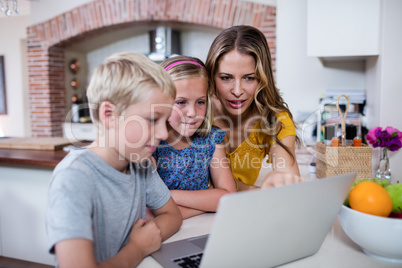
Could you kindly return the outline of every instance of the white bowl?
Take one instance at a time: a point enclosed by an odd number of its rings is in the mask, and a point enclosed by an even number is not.
[[[364,253],[375,258],[386,261],[397,263],[402,263],[402,219],[388,218],[371,215],[357,211],[343,205],[338,215],[339,222],[345,232],[349,237],[353,241],[361,247]]]

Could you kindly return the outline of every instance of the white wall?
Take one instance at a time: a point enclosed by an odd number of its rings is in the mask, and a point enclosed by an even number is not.
[[[200,59],[205,62],[206,60],[209,49],[212,43],[215,38],[221,31],[220,29],[215,29],[210,28],[201,30],[200,29],[194,30],[187,29],[181,32],[182,40],[182,54],[191,56],[196,57]]]
[[[381,55],[379,59],[381,64],[380,69],[381,84],[379,89],[381,94],[379,108],[380,113],[379,120],[380,127],[392,126],[402,131],[401,100],[402,102],[402,70],[401,66],[402,62],[402,19],[401,15],[402,7],[402,1],[398,0],[384,0],[382,8],[383,25],[382,34]],[[395,181],[398,180],[402,183],[402,148],[401,150],[390,154],[391,162],[392,179]],[[372,125],[373,128],[378,125]]]
[[[0,135],[20,137],[30,135],[27,86],[26,60],[24,52],[26,49],[24,40],[26,39],[26,28],[29,24],[29,16],[13,16],[11,17],[0,17],[0,34],[1,38],[0,47],[0,55],[4,55],[5,67],[6,92],[7,110],[7,114],[3,115],[0,115]]]
[[[147,34],[145,33],[122,40],[109,44],[97,49],[88,52],[87,57],[89,75],[88,78],[87,83],[89,83],[89,79],[92,71],[94,70],[96,66],[100,65],[107,57],[115,53],[129,51],[134,51],[145,54],[145,53],[149,53],[149,39]]]
[[[279,0],[277,4],[277,86],[282,91],[284,99],[288,104],[296,119],[304,120],[302,114],[311,114],[317,110],[320,96],[328,89],[366,89],[365,74],[365,66],[363,61],[348,60],[339,61],[323,62],[317,57],[307,57],[307,0]]]
[[[402,31],[402,20],[401,16],[402,6],[402,1],[398,0],[385,0],[383,3],[383,32],[381,54],[380,61],[381,59],[381,95],[380,118],[381,125],[391,125],[401,130],[402,130],[402,118],[398,112],[399,108],[401,107],[402,95]]]

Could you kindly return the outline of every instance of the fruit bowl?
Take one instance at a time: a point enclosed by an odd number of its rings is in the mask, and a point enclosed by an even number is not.
[[[357,211],[343,205],[338,215],[338,219],[343,229],[350,239],[361,247],[364,253],[372,257],[385,261],[397,263],[402,263],[402,219],[391,218],[375,216]]]

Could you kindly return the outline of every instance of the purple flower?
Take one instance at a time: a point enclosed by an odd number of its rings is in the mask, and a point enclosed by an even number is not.
[[[370,130],[366,136],[366,140],[375,148],[377,147],[381,147],[389,149],[391,151],[395,151],[399,150],[402,146],[402,132],[395,128],[389,126],[387,126],[384,131],[381,127],[377,127]]]
[[[386,127],[385,131],[390,135],[397,136],[399,140],[401,140],[402,142],[402,132],[395,128],[389,126],[387,127]]]
[[[382,130],[381,127],[378,127],[371,129],[366,136],[366,140],[375,147],[378,147],[374,145],[376,142]]]
[[[392,140],[392,142],[391,142],[386,146],[388,147],[390,151],[395,151],[399,150],[402,146],[402,142],[399,140],[394,140],[396,139]]]
[[[400,131],[397,129],[389,126],[385,128],[385,131],[390,135],[391,135],[396,132],[398,133]]]

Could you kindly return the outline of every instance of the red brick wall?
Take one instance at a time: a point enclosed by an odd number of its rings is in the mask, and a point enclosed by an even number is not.
[[[29,82],[31,125],[32,136],[38,137],[57,136],[62,136],[62,124],[66,116],[64,78],[64,49],[72,45],[86,40],[97,34],[123,27],[133,26],[137,23],[143,23],[149,21],[172,21],[211,26],[223,29],[235,25],[245,24],[257,27],[264,33],[268,41],[274,64],[276,57],[276,7],[237,0],[98,0],[78,7],[44,22],[27,28],[28,40],[28,66]]]

